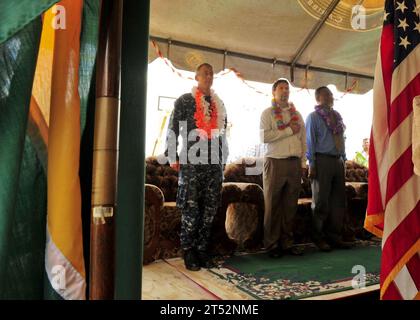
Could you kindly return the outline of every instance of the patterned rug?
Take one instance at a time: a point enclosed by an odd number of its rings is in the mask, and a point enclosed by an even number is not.
[[[238,288],[256,299],[268,300],[289,299],[300,299],[318,296],[342,291],[355,289],[354,285],[360,284],[354,277],[358,276],[359,281],[365,281],[366,288],[379,283],[380,260],[381,250],[380,241],[357,241],[351,250],[336,250],[326,253],[318,251],[313,245],[305,246],[305,256],[284,256],[279,259],[272,259],[264,252],[252,254],[238,254],[226,259],[220,267],[208,270],[222,279],[234,285]],[[361,270],[365,270],[365,277],[361,276]]]

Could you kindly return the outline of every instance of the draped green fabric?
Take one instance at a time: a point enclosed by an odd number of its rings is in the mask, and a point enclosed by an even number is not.
[[[95,107],[95,76],[94,69],[96,60],[97,46],[99,30],[100,0],[85,0],[84,3],[81,34],[80,53],[79,76],[79,93],[81,101],[81,126],[82,134],[84,133],[86,126],[93,124],[93,120],[90,124],[89,115],[90,109]]]
[[[41,160],[47,156],[40,153],[38,145],[42,142],[36,129],[28,127],[28,112],[42,26],[40,14],[58,1],[17,1],[1,0],[0,5],[0,184],[0,299],[60,299],[46,278],[45,267],[46,224],[47,204],[47,188],[46,169]],[[94,105],[95,107],[94,76],[98,35],[100,0],[84,0],[80,49],[79,90],[81,101],[81,127],[82,133],[80,174],[81,178],[84,225],[84,248],[89,249],[89,231],[93,126]],[[88,250],[86,250],[85,259],[89,260]]]
[[[58,0],[0,0],[0,44],[7,40],[33,20],[39,17],[39,15],[49,8],[54,4],[58,2]]]
[[[43,299],[43,283],[45,264],[44,258],[45,246],[45,233],[47,204],[46,191],[47,182],[45,172],[38,158],[30,138],[26,135],[24,146],[24,150],[21,165],[17,196],[11,229],[10,239],[6,253],[6,259],[7,265],[5,271],[6,276],[3,279],[0,291],[0,298],[5,299]]]
[[[38,257],[43,253],[42,241],[45,248],[45,221],[45,192],[40,193],[45,187],[45,173],[39,164],[28,140],[25,141],[29,106],[41,31],[41,18],[38,17],[27,25],[16,34],[0,45],[0,177],[1,181],[0,196],[0,297],[4,298],[33,297],[38,297],[39,281],[31,281],[36,278],[35,268],[39,271],[39,264],[43,260]]]

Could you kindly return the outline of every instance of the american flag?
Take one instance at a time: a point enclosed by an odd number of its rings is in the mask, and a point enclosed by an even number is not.
[[[374,106],[369,159],[369,184],[368,203],[365,228],[382,238],[382,248],[380,290],[382,299],[420,299],[420,177],[415,174],[412,155],[413,135],[413,99],[420,94],[420,24],[419,20],[420,8],[415,0],[386,0],[383,26],[375,73],[374,90]]]

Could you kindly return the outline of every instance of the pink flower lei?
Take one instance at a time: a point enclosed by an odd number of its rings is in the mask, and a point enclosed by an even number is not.
[[[318,104],[315,108],[316,112],[321,116],[328,128],[334,134],[340,134],[344,132],[346,128],[346,127],[341,116],[337,111],[333,110],[332,109],[329,113],[326,109],[319,105]],[[336,118],[336,123],[334,126],[332,123],[332,116],[333,112]]]

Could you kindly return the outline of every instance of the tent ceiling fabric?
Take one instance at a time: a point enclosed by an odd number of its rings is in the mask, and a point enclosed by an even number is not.
[[[311,15],[295,0],[199,0],[151,0],[150,34],[155,37],[170,39],[192,44],[246,54],[269,59],[290,62],[306,37],[318,20]],[[373,77],[374,69],[381,30],[377,28],[367,32],[344,30],[325,24],[304,52],[297,63],[303,65],[365,75]],[[346,77],[340,74],[328,73],[298,68],[295,72],[294,85],[313,88],[317,86],[331,83],[335,84],[339,90],[343,91],[357,81],[354,92],[364,93],[372,88],[373,83],[372,79]],[[280,77],[290,77],[290,70],[288,66],[276,65],[274,69],[271,63],[255,61],[227,55],[225,67],[235,67],[242,73],[245,79],[270,83]],[[223,68],[223,54],[175,45],[170,45],[169,58],[175,67],[187,70],[194,70],[197,64],[207,61],[213,64],[217,73]],[[168,55],[168,44],[161,42],[157,43],[164,56]],[[150,46],[149,59],[157,58],[153,46]]]

